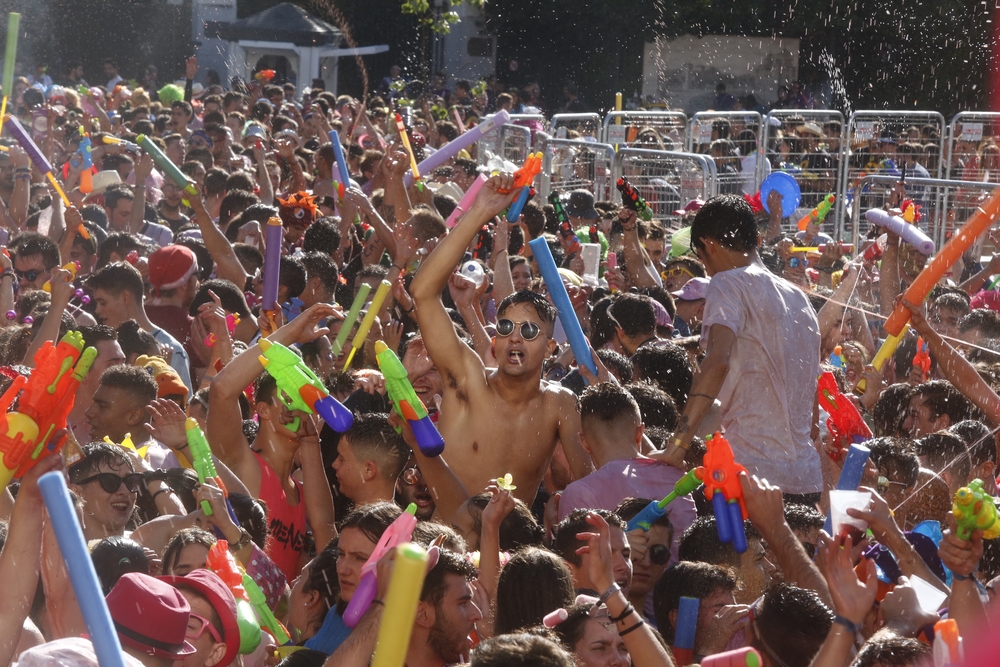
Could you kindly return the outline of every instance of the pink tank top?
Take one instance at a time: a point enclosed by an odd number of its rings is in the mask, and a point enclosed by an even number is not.
[[[262,456],[254,452],[261,470],[260,499],[267,504],[268,522],[268,535],[265,546],[265,552],[284,573],[288,581],[295,579],[300,572],[300,556],[303,551],[307,525],[307,518],[302,485],[293,479],[300,500],[296,506],[289,505],[284,488],[276,473]]]

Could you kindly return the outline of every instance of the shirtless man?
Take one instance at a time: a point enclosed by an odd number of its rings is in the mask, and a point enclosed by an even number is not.
[[[483,187],[469,211],[423,263],[411,287],[423,341],[444,381],[444,393],[438,426],[446,442],[444,458],[470,494],[482,491],[491,480],[510,472],[518,489],[513,495],[530,505],[560,440],[576,479],[593,471],[592,462],[579,443],[580,422],[574,394],[564,388],[541,380],[542,361],[557,348],[552,336],[556,310],[541,295],[523,290],[505,298],[497,308],[499,332],[493,341],[499,368],[487,369],[478,355],[459,338],[441,300],[442,291],[465,250],[482,226],[510,204],[518,193],[501,194],[498,190],[512,187],[513,179],[509,173],[492,177]],[[509,322],[505,333],[503,322]]]

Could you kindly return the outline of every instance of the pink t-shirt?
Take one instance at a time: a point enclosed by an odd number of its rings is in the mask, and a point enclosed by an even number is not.
[[[668,494],[684,473],[672,466],[641,456],[636,458],[615,460],[607,463],[595,472],[569,484],[563,492],[559,502],[559,521],[565,518],[574,510],[580,508],[614,510],[623,499],[629,497],[659,500]],[[676,499],[666,507],[666,513],[673,527],[674,535],[671,547],[671,563],[676,562],[679,540],[683,533],[696,519],[695,503],[689,496]]]

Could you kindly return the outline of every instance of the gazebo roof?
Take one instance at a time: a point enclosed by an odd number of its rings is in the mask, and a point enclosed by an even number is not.
[[[342,32],[334,26],[313,16],[301,8],[288,2],[284,2],[274,7],[237,21],[219,27],[219,36],[228,41],[249,40],[292,43],[298,46],[319,46],[339,44],[342,38]]]

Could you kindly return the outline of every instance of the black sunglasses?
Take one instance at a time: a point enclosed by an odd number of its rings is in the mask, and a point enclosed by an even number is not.
[[[540,333],[540,329],[538,325],[529,321],[520,323],[520,334],[523,339],[530,341],[537,337]],[[497,320],[496,325],[497,334],[502,337],[506,337],[512,334],[517,323],[509,319],[504,318]]]
[[[28,282],[34,282],[38,277],[47,270],[29,270],[24,272],[14,269],[14,273],[20,280],[24,280]]]
[[[649,551],[650,559],[653,564],[660,566],[664,565],[669,561],[671,554],[668,546],[660,544],[655,544],[649,547]]]
[[[143,475],[140,473],[131,473],[124,476],[120,476],[113,473],[99,473],[89,477],[85,478],[77,482],[78,485],[83,485],[94,481],[98,481],[105,492],[112,494],[117,492],[123,483],[129,491],[134,494],[138,494],[143,482]]]

